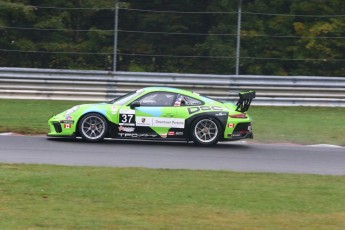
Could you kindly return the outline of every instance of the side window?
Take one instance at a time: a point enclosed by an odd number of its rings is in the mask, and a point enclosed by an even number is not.
[[[159,92],[155,92],[144,96],[140,99],[140,102],[141,106],[172,106],[176,95],[172,93]]]
[[[203,105],[203,102],[194,98],[193,98],[186,96],[182,95],[178,95],[178,96],[174,104],[174,106],[182,106],[199,105]]]

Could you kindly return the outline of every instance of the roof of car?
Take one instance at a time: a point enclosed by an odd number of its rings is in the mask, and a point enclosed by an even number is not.
[[[178,88],[170,87],[162,87],[159,86],[155,87],[149,87],[143,88],[141,89],[147,92],[151,92],[160,91],[176,93],[195,98],[199,100],[201,100],[205,102],[209,102],[214,101],[213,99],[205,97],[197,93],[193,92],[192,91]]]
[[[143,88],[143,90],[148,91],[163,91],[179,93],[187,94],[191,94],[194,92],[187,90],[178,88],[168,87],[145,87],[147,88]]]

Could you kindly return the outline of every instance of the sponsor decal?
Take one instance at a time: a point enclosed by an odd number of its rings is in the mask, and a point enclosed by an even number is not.
[[[118,110],[118,107],[116,106],[112,106],[111,108],[111,112],[112,114],[116,114]]]
[[[183,136],[185,134],[182,132],[175,132],[175,135],[179,136]]]
[[[119,133],[117,134],[121,137],[134,138],[154,138],[158,136],[157,134],[149,133],[144,133],[140,134],[136,133]]]
[[[65,117],[66,120],[71,120],[72,118],[72,117],[68,115],[68,116]]]
[[[135,128],[133,127],[128,127],[120,126],[118,128],[120,133],[121,132],[134,132],[135,130]]]
[[[120,110],[120,114],[135,114],[135,110]]]
[[[136,120],[136,125],[139,126],[144,126],[161,127],[180,128],[184,128],[185,124],[185,120],[184,119],[176,118],[169,118],[143,117],[137,117]]]
[[[152,126],[152,117],[137,117],[136,120],[136,125],[139,126]]]
[[[234,128],[235,127],[234,123],[229,123],[228,126],[228,128]]]
[[[72,128],[72,124],[66,124],[65,122],[64,127],[65,129],[69,129]]]
[[[168,134],[170,136],[174,136],[175,134],[175,132],[173,131],[169,131]]]
[[[185,120],[184,119],[174,118],[153,118],[152,126],[157,127],[162,127],[179,128],[184,128],[185,124]]]
[[[241,133],[235,133],[231,135],[234,137],[241,137]]]
[[[196,107],[192,107],[188,108],[188,113],[191,114],[198,113],[196,112],[203,111],[212,111],[214,110],[219,111],[223,111],[223,108],[218,106],[200,106]]]
[[[60,123],[65,124],[74,124],[74,121],[72,120],[61,120]]]
[[[167,138],[167,133],[165,133],[163,134],[159,135],[163,138]]]

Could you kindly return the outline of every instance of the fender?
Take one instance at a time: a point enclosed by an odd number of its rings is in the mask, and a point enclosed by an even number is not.
[[[207,118],[212,118],[218,121],[221,126],[221,132],[224,132],[227,122],[228,116],[228,112],[211,111],[213,112],[208,112],[196,114],[186,119],[185,126],[185,133],[186,137],[190,138],[190,134],[191,126],[196,119]],[[221,108],[222,107],[217,107],[219,108]],[[214,106],[216,107],[218,106]],[[222,109],[223,111],[223,108]]]

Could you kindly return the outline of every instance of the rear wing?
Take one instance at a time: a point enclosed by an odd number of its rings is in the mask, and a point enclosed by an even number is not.
[[[240,92],[239,95],[239,99],[236,105],[237,106],[236,111],[241,112],[246,112],[249,108],[252,101],[256,96],[256,95],[255,91],[249,91],[245,92]]]

